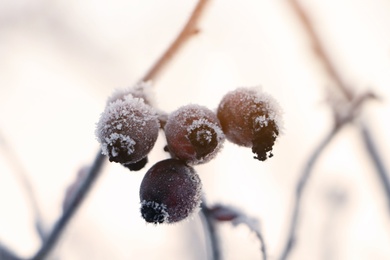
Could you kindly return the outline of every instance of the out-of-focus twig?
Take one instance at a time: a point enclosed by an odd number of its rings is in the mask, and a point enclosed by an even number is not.
[[[3,134],[0,131],[0,147],[4,150],[4,155],[12,168],[15,174],[23,188],[23,190],[26,194],[26,197],[29,201],[29,205],[31,208],[34,216],[35,226],[38,234],[42,241],[46,238],[46,232],[44,228],[41,211],[36,199],[35,194],[31,185],[28,175],[23,167],[23,164],[21,163],[13,150],[12,146],[9,144]]]
[[[360,132],[367,151],[376,169],[376,171],[386,194],[388,199],[388,205],[390,211],[390,182],[389,177],[386,170],[383,162],[374,141],[369,129],[365,124],[361,123],[360,126]]]
[[[216,231],[215,220],[213,216],[212,215],[210,210],[206,204],[205,199],[202,200],[202,201],[200,214],[201,213],[204,217],[202,218],[205,231],[206,238],[206,242],[209,242],[211,253],[211,259],[213,260],[217,260],[221,259],[221,256],[219,243]]]
[[[313,26],[313,24],[304,9],[299,2],[299,0],[290,0],[289,2],[301,21],[312,43],[314,49],[318,56],[319,60],[323,65],[329,77],[334,81],[335,85],[342,93],[346,101],[341,110],[339,107],[332,107],[335,114],[335,122],[334,127],[331,132],[327,135],[310,157],[302,174],[298,182],[296,190],[296,198],[287,241],[284,250],[280,259],[286,259],[291,251],[296,241],[296,231],[302,195],[305,187],[310,176],[314,164],[317,160],[324,149],[342,127],[344,125],[352,120],[358,115],[363,103],[370,98],[378,98],[374,94],[370,92],[357,96],[343,80],[340,73],[328,55],[320,38]],[[390,187],[387,173],[386,173],[374,146],[371,137],[367,131],[362,132],[363,138],[372,158],[376,165],[380,176],[385,188],[390,206]],[[366,129],[363,123],[362,124],[362,129]]]
[[[189,19],[181,31],[173,42],[164,53],[151,68],[142,78],[140,81],[148,81],[154,79],[158,77],[169,62],[189,38],[198,32],[197,25],[199,20],[205,9],[206,5],[209,1],[207,0],[199,0],[196,6]]]
[[[309,17],[304,9],[299,2],[299,0],[290,0],[289,2],[293,9],[300,19],[302,24],[308,35],[313,47],[313,49],[318,56],[320,62],[324,65],[324,69],[328,74],[329,78],[335,81],[336,85],[348,100],[353,100],[353,93],[350,88],[348,88],[341,75],[332,62],[327,53],[325,47],[315,29],[312,22],[311,22]]]
[[[287,237],[288,237],[284,250],[280,259],[283,260],[287,259],[290,252],[294,246],[296,241],[296,233],[298,220],[301,204],[303,192],[310,177],[314,166],[322,152],[330,142],[336,135],[337,132],[341,129],[341,125],[338,127],[333,128],[327,136],[323,140],[313,152],[308,160],[296,187],[295,196],[295,202],[289,230]]]
[[[87,194],[96,180],[100,173],[104,162],[107,156],[102,155],[100,149],[89,171],[85,180],[82,184],[79,189],[75,194],[69,204],[67,208],[56,223],[49,235],[41,247],[36,254],[32,258],[32,260],[38,260],[45,259],[50,253],[56,244],[62,233],[73,216],[85,198]]]
[[[17,256],[7,248],[3,245],[0,242],[0,259],[3,260],[23,260]]]

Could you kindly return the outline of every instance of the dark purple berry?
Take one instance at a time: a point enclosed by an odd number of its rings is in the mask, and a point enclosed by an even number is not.
[[[215,157],[218,152],[222,147],[225,137],[223,133],[218,119],[214,112],[205,107],[197,105],[188,105],[182,107],[170,114],[164,129],[166,134],[168,149],[173,156],[191,165],[204,163],[209,161]]]
[[[168,159],[157,163],[148,170],[141,184],[140,190],[141,212],[142,217],[149,223],[172,223],[180,221],[191,215],[195,210],[199,208],[201,200],[201,191],[202,185],[199,177],[191,166],[186,165],[183,161],[172,159]]]
[[[273,156],[272,151],[275,141],[281,130],[281,110],[277,102],[270,96],[264,93],[259,88],[239,88],[226,94],[221,101],[217,111],[217,115],[219,119],[227,139],[232,142],[238,145],[248,147],[252,147],[252,152],[256,154],[255,158],[262,161]]]

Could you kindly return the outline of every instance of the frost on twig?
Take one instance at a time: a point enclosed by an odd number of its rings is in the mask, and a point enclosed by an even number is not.
[[[267,259],[267,255],[265,243],[260,227],[258,220],[254,218],[249,217],[238,209],[228,206],[220,205],[222,204],[217,204],[210,208],[210,215],[217,221],[225,222],[230,221],[234,227],[244,223],[251,231],[255,233],[261,244],[261,250],[263,258],[265,260]]]

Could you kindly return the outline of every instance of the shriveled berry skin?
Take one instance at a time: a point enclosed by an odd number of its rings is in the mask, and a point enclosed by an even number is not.
[[[203,106],[202,106],[192,104],[181,107],[169,115],[164,129],[166,137],[169,152],[175,157],[186,162],[187,164],[194,165],[208,162],[215,157],[220,149],[222,148],[225,137],[218,119],[214,112]]]
[[[186,165],[183,161],[172,159],[168,159],[159,162],[152,166],[145,175],[140,188],[141,214],[145,221],[151,223],[174,223],[183,220],[192,214],[200,206],[202,185],[199,177],[191,166]]]
[[[259,160],[263,161],[272,156],[272,151],[275,141],[281,130],[281,110],[277,102],[270,96],[264,93],[258,88],[239,88],[226,94],[221,101],[217,110],[217,116],[220,121],[223,130],[228,140],[238,145],[248,147],[252,147],[252,152],[256,154],[255,158]]]
[[[134,164],[144,159],[152,149],[157,139],[159,130],[159,123],[155,111],[149,106],[144,103],[142,99],[133,97],[131,94],[107,104],[105,111],[103,112],[97,125],[96,134],[97,138],[101,145],[102,153],[108,156],[110,161],[117,162],[123,164]]]

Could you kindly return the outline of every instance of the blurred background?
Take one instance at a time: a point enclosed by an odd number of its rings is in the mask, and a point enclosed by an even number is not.
[[[34,228],[33,211],[16,172],[22,170],[26,173],[43,214],[44,222],[48,230],[61,214],[65,190],[74,180],[79,170],[92,162],[99,147],[94,135],[95,127],[107,99],[114,89],[132,86],[146,72],[172,41],[190,16],[197,1],[118,0],[98,1],[0,0],[0,242],[24,257],[32,256],[41,244]],[[293,206],[296,183],[313,151],[334,125],[333,114],[329,99],[337,96],[336,89],[313,51],[308,34],[288,0],[211,0],[199,23],[200,33],[192,37],[153,85],[157,107],[168,112],[188,103],[196,103],[215,109],[225,92],[241,86],[259,86],[278,100],[284,111],[284,132],[274,148],[274,157],[264,162],[254,160],[250,150],[227,143],[217,158],[206,165],[197,166],[209,204],[220,203],[237,207],[260,222],[270,259],[278,259],[285,244]],[[342,129],[326,148],[315,165],[303,197],[296,244],[289,259],[390,259],[390,224],[388,199],[355,123]],[[50,259],[207,259],[207,247],[199,215],[181,223],[157,226],[145,224],[139,212],[139,186],[145,172],[154,163],[169,156],[163,150],[165,142],[162,133],[145,169],[139,172],[131,172],[117,164],[106,164],[103,173],[66,230]],[[360,118],[368,126],[386,168],[390,169],[389,101],[390,95],[390,2],[386,0],[301,0],[329,56],[349,87],[358,94],[371,89],[381,100],[364,103]],[[224,259],[261,259],[260,243],[246,226],[223,223],[217,226]]]

